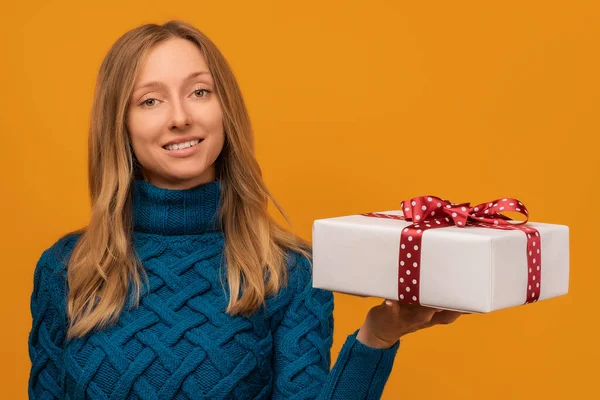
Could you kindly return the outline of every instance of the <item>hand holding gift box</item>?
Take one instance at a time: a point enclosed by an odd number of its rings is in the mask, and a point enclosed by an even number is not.
[[[455,204],[434,196],[423,196],[402,202],[402,210],[348,216],[316,220],[313,225],[313,287],[357,295],[396,299],[401,303],[474,313],[482,313],[534,302],[567,294],[569,280],[569,231],[567,226],[532,222],[528,222],[528,210],[519,200],[508,198],[501,199],[471,207],[469,203]],[[508,211],[518,212],[526,217],[526,221],[514,221],[500,213]]]

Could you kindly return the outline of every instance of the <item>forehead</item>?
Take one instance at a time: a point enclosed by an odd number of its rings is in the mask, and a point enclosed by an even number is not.
[[[140,71],[136,81],[138,84],[148,80],[160,80],[165,82],[182,80],[194,71],[208,71],[208,66],[204,56],[198,47],[191,41],[179,38],[173,38],[162,42],[152,47],[143,59]],[[204,78],[210,79],[210,75],[200,75]]]

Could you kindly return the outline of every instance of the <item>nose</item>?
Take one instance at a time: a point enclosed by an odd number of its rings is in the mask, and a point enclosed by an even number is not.
[[[170,125],[171,129],[182,129],[191,124],[191,117],[188,111],[182,101],[178,100],[174,100],[172,103],[172,109]]]

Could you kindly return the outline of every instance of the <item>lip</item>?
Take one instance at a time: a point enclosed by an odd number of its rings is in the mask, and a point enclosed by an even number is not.
[[[172,150],[163,149],[169,156],[177,158],[181,158],[188,157],[192,155],[198,151],[198,149],[203,142],[204,140],[199,138],[200,142],[199,143],[191,147],[186,148],[182,149]]]
[[[178,144],[186,142],[196,140],[200,140],[201,142],[204,138],[193,136],[185,136],[187,137],[183,137],[172,140],[162,145],[162,147],[173,144]]]

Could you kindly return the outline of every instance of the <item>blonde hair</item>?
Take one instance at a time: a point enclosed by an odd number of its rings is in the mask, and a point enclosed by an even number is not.
[[[227,61],[211,40],[192,25],[182,21],[169,21],[162,25],[145,24],[127,32],[115,42],[103,61],[96,82],[89,133],[89,155],[88,172],[91,212],[89,224],[83,229],[68,262],[68,338],[81,337],[93,329],[103,328],[116,322],[127,301],[129,284],[133,283],[134,305],[138,306],[141,290],[141,275],[147,278],[143,267],[132,245],[133,224],[132,217],[132,183],[142,172],[131,147],[126,125],[127,112],[134,83],[144,57],[153,46],[170,38],[183,38],[197,45],[205,58],[215,83],[215,92],[222,106],[225,137],[225,145],[215,164],[217,178],[221,183],[221,196],[220,221],[225,237],[225,256],[230,297],[226,312],[232,315],[251,316],[264,302],[266,296],[276,294],[287,281],[286,264],[288,251],[296,251],[310,260],[310,244],[277,224],[266,210],[270,199],[291,227],[290,221],[269,192],[262,178],[262,173],[254,154],[254,144],[251,123],[239,86]]]

